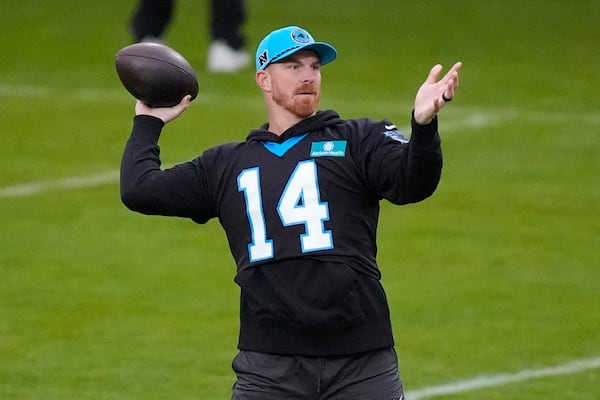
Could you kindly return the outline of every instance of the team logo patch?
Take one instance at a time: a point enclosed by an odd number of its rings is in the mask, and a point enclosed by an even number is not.
[[[310,157],[345,157],[347,141],[325,141],[323,142],[312,142]]]
[[[308,43],[311,41],[311,37],[309,33],[302,29],[294,29],[291,34],[292,39],[296,42],[303,44]]]
[[[395,125],[386,125],[384,126],[384,130],[383,132],[384,136],[390,137],[392,139],[398,141],[402,143],[408,143],[409,141],[397,128]]]

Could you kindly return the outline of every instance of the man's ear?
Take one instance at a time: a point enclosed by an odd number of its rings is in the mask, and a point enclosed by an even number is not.
[[[255,78],[257,84],[261,89],[265,91],[269,91],[271,86],[270,79],[270,74],[263,70],[261,70],[256,73]]]

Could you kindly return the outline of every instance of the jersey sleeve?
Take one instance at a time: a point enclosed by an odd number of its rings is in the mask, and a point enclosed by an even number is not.
[[[441,176],[442,164],[441,142],[437,128],[437,118],[427,125],[418,125],[412,117],[411,122],[412,130],[409,141],[402,135],[394,124],[387,120],[381,122],[369,124],[361,145],[361,158],[367,179],[376,196],[396,204],[403,204],[419,202],[432,195],[436,189]]]
[[[136,116],[131,135],[126,145],[121,164],[120,190],[122,202],[130,209],[144,214],[182,217],[189,218],[198,223],[204,223],[215,216],[215,206],[208,192],[207,176],[201,157],[189,162],[182,163],[168,169],[161,169],[160,151],[158,140],[164,123],[159,119],[148,116]]]

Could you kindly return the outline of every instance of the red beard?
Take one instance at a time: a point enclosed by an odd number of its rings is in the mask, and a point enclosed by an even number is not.
[[[295,91],[293,95],[289,97],[287,97],[277,90],[273,90],[273,100],[280,106],[296,116],[300,118],[306,118],[312,116],[317,111],[317,107],[320,99],[320,95],[319,90],[312,85],[303,85]]]

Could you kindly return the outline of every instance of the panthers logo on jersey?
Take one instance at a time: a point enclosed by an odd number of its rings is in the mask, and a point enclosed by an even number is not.
[[[398,129],[395,125],[384,125],[384,129],[383,134],[388,137],[389,137],[394,140],[398,141],[402,143],[408,143],[409,141]]]

